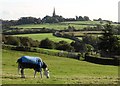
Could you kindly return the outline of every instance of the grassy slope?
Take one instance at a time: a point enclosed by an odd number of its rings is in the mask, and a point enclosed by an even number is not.
[[[29,24],[21,25],[13,26],[11,27],[24,28],[44,28],[42,27],[47,28],[53,29],[62,30],[67,29],[69,25],[72,26],[73,26],[77,29],[83,29],[85,27],[90,27],[94,26],[98,24],[100,24],[100,22],[98,21],[72,21],[68,22],[64,22],[53,24],[45,23],[47,24]],[[102,25],[107,24],[107,22],[103,22]],[[117,24],[111,24],[114,25],[119,25]]]
[[[118,75],[118,67],[114,66],[102,65],[95,64],[83,61],[80,61],[73,59],[66,58],[60,57],[51,56],[37,53],[26,52],[22,52],[7,50],[3,50],[3,55],[2,59],[3,63],[2,62],[3,69],[2,73],[3,71],[2,80],[3,84],[78,84],[76,83],[86,84],[104,84],[102,83],[106,84],[110,83],[111,84],[117,83]],[[34,80],[33,75],[33,70],[27,69],[25,71],[26,78],[21,80],[20,75],[17,74],[17,66],[16,61],[20,56],[24,56],[22,55],[39,56],[48,64],[50,71],[51,78],[50,79],[46,79],[44,76],[41,80],[38,73],[37,76]]]
[[[85,27],[89,26],[93,26],[95,24],[101,24],[97,21],[75,21],[71,22],[64,22],[53,24],[30,24],[22,25],[14,26],[12,27],[23,28],[44,28],[42,27],[54,29],[62,30],[66,28],[68,28],[69,24],[71,26],[73,26],[77,29],[83,29]]]
[[[53,41],[58,42],[62,40],[66,41],[70,43],[74,40],[72,40],[64,38],[56,37],[51,34],[53,33],[42,33],[44,34],[40,33],[42,34],[26,34],[18,35],[14,35],[16,36],[29,37],[35,40],[42,40],[46,38],[48,38]]]

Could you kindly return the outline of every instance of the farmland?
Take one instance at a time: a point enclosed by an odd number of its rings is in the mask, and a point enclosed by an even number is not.
[[[51,24],[47,23],[39,24],[29,24],[21,25],[11,26],[11,28],[22,28],[26,29],[35,28],[46,28],[58,30],[64,30],[68,28],[68,26],[72,26],[77,29],[79,30],[84,28],[87,27],[93,27],[97,25],[100,25],[100,21],[72,21],[68,22],[63,22]],[[108,23],[104,21],[102,25],[104,25]],[[114,25],[119,25],[117,24],[111,24]]]
[[[82,29],[86,27],[92,27],[98,24],[101,24],[97,21],[74,21],[72,22],[64,22],[53,24],[45,23],[47,24],[29,24],[23,25],[11,26],[14,28],[25,28],[23,29],[28,28],[47,28],[59,30],[63,30],[68,28],[68,26],[73,26],[77,29]]]
[[[117,66],[101,65],[91,63],[83,61],[61,57],[59,57],[47,55],[42,54],[38,53],[24,52],[8,50],[3,50],[2,69],[3,67],[2,76],[2,83],[5,84],[117,84],[118,80],[118,68]],[[36,78],[33,78],[33,70],[27,69],[25,71],[26,78],[24,79],[20,78],[20,75],[17,74],[17,66],[16,61],[20,56],[24,56],[23,55],[35,56],[39,56],[40,57],[47,63],[50,70],[50,79],[46,79],[46,77],[44,77],[41,79],[39,74],[37,74]]]
[[[42,34],[26,34],[18,35],[14,35],[20,37],[20,36],[25,37],[29,37],[35,40],[39,40],[38,41],[42,40],[46,38],[48,38],[53,41],[58,42],[62,40],[66,41],[70,43],[74,40],[72,40],[64,38],[56,37],[51,34],[53,33],[44,33]]]

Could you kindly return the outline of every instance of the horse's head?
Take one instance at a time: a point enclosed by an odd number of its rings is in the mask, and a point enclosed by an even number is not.
[[[48,79],[50,77],[49,73],[49,69],[47,68],[45,68],[44,70],[44,74]]]

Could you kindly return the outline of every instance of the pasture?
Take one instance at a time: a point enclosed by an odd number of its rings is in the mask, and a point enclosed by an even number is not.
[[[102,35],[100,34],[104,32],[102,31],[81,31],[73,32],[75,31],[71,32],[61,32],[61,34],[66,34],[73,35],[77,37],[82,37],[88,34],[91,35],[96,35],[94,36]]]
[[[22,52],[18,51],[6,50],[3,49],[2,54],[2,83],[5,84],[117,84],[118,80],[118,68],[117,66],[101,65],[91,63],[83,61],[61,57],[52,56],[38,53],[28,52]],[[38,56],[40,57],[47,63],[50,70],[50,77],[48,80],[45,76],[41,79],[39,74],[37,74],[36,78],[33,78],[33,75],[34,71],[30,69],[26,69],[25,72],[26,77],[25,79],[21,78],[20,77],[17,72],[17,65],[16,60],[20,57],[24,55],[34,56]]]
[[[52,35],[52,33],[41,33],[39,34],[25,34],[17,35],[13,35],[15,36],[22,37],[20,36],[24,37],[28,37],[34,39],[32,40],[36,40],[40,41],[46,38],[48,38],[53,41],[58,42],[62,40],[67,41],[69,43],[70,43],[74,40],[69,40],[71,39],[57,37]]]
[[[47,23],[43,24],[27,24],[23,25],[11,26],[14,28],[25,28],[23,29],[30,28],[46,28],[59,30],[63,30],[68,28],[68,26],[73,26],[77,29],[82,29],[86,27],[92,27],[98,24],[100,24],[100,22],[98,21],[72,21],[74,22],[70,21],[72,22],[64,22],[51,24]]]

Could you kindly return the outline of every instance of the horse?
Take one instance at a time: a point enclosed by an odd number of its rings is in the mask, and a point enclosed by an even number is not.
[[[24,56],[23,56],[17,60],[18,66],[18,75],[21,69],[21,78],[25,78],[24,71],[25,67],[26,68],[34,69],[34,79],[35,77],[37,72],[41,72],[40,73],[42,79],[42,68],[44,70],[44,74],[47,78],[51,77],[49,75],[49,69],[47,67],[46,63],[42,61],[42,59],[38,57]]]

